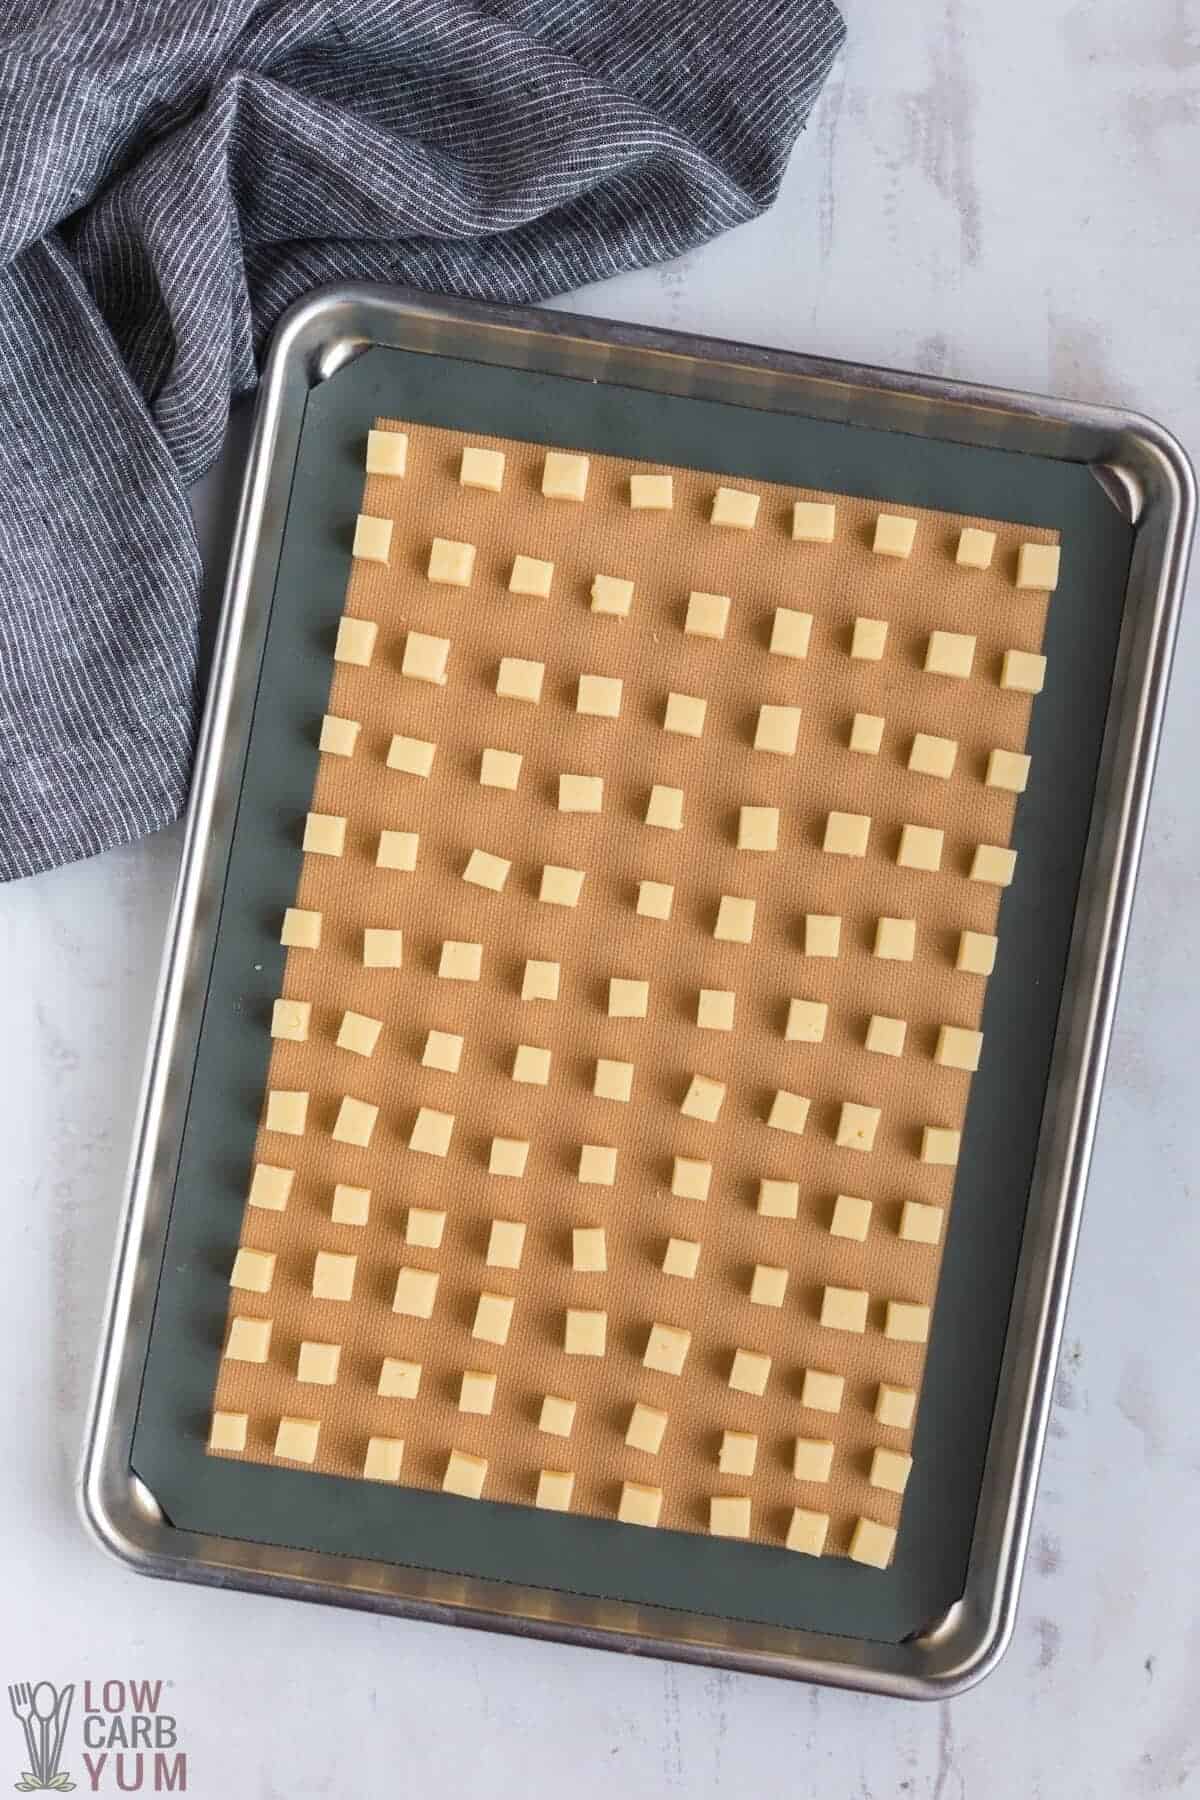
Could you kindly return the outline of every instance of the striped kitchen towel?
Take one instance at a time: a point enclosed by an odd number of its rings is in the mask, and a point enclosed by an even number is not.
[[[356,277],[519,303],[551,295],[681,252],[761,212],[775,197],[788,154],[844,36],[833,0],[6,0],[0,30],[0,874],[8,879],[100,851],[172,820],[185,800],[194,727],[199,562],[185,491],[217,458],[232,397],[252,390],[264,338],[288,304],[324,280]]]

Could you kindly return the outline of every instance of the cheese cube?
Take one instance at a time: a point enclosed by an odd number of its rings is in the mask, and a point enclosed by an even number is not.
[[[908,761],[908,771],[948,780],[955,766],[958,745],[956,740],[918,732],[914,737]]]
[[[1042,691],[1045,679],[1046,663],[1045,656],[1013,649],[1004,652],[999,686],[1003,689],[1036,695]]]
[[[772,1364],[771,1356],[738,1347],[733,1358],[728,1383],[730,1389],[760,1397],[765,1391]]]
[[[916,921],[912,919],[881,917],[877,922],[873,953],[876,957],[889,960],[912,961],[915,953]]]
[[[768,653],[792,659],[802,659],[807,656],[810,644],[813,614],[785,607],[775,608]]]
[[[793,504],[792,536],[794,541],[829,543],[833,541],[835,533],[835,507],[832,503],[799,501]]]
[[[611,978],[608,987],[608,1016],[618,1018],[643,1018],[647,1016],[650,985],[646,980],[623,978]]]
[[[701,591],[690,592],[684,627],[685,634],[713,640],[723,640],[726,634],[731,604],[730,597]]]
[[[340,1183],[335,1185],[331,1207],[331,1218],[334,1223],[361,1228],[367,1224],[369,1216],[371,1190]]]
[[[379,626],[375,621],[343,615],[339,623],[334,652],[334,660],[341,663],[368,667],[372,659]]]
[[[748,1497],[734,1496],[715,1496],[710,1499],[709,1531],[711,1535],[739,1539],[749,1538],[751,1522],[751,1501]]]
[[[842,1102],[836,1138],[837,1146],[863,1152],[871,1152],[881,1117],[880,1109],[852,1102]]]
[[[626,1446],[653,1455],[658,1455],[669,1419],[667,1412],[639,1402],[634,1405],[624,1439]]]
[[[311,1291],[314,1298],[346,1303],[352,1298],[357,1264],[357,1255],[322,1251],[315,1255]]]
[[[754,749],[784,756],[793,756],[796,752],[802,711],[799,707],[764,704],[760,705],[754,743]]]
[[[561,965],[557,962],[534,959],[528,959],[524,966],[521,997],[525,1001],[534,1000],[557,1001],[559,994]]]
[[[713,935],[717,941],[748,943],[752,941],[755,920],[756,904],[755,899],[728,895],[721,895]]]
[[[422,1368],[421,1364],[398,1358],[383,1358],[377,1391],[381,1397],[390,1398],[413,1399],[418,1394]]]
[[[1023,793],[1026,789],[1031,761],[1030,756],[997,748],[990,752],[985,778],[986,785],[1018,794]]]
[[[363,934],[363,966],[369,968],[398,968],[402,967],[403,935],[399,929],[387,928],[365,928]]]
[[[750,1301],[755,1304],[777,1308],[782,1306],[788,1282],[788,1272],[786,1268],[768,1265],[756,1264],[753,1271],[749,1296]]]
[[[830,1285],[826,1285],[823,1291],[820,1318],[821,1325],[826,1328],[861,1334],[866,1328],[869,1297],[866,1291]]]
[[[209,1450],[219,1451],[240,1452],[245,1449],[248,1426],[248,1414],[215,1410],[212,1415],[208,1445]]]
[[[799,1182],[772,1178],[762,1178],[759,1184],[757,1211],[759,1216],[790,1219],[797,1219],[799,1206]]]
[[[834,1445],[831,1441],[798,1437],[794,1440],[793,1461],[793,1475],[796,1480],[823,1484],[828,1482],[834,1455]]]
[[[299,1347],[297,1366],[297,1381],[317,1385],[336,1385],[341,1352],[341,1345],[307,1341],[302,1341]]]
[[[405,1242],[408,1246],[435,1249],[441,1248],[447,1214],[442,1210],[410,1206],[407,1213],[405,1236]]]
[[[636,911],[640,916],[663,920],[670,919],[674,894],[674,885],[648,880],[641,880],[639,884]]]
[[[768,1127],[798,1135],[802,1134],[806,1125],[810,1104],[809,1098],[783,1090],[776,1090],[766,1123]]]
[[[489,1156],[489,1173],[495,1176],[517,1179],[523,1178],[530,1147],[528,1141],[496,1136],[492,1138]]]
[[[455,1121],[455,1116],[432,1108],[420,1107],[417,1112],[408,1142],[410,1151],[444,1157],[447,1153]]]
[[[498,450],[480,446],[463,446],[459,480],[462,486],[498,493],[502,489],[505,467],[505,454]]]
[[[472,1336],[479,1340],[502,1345],[507,1342],[515,1303],[512,1297],[499,1295],[484,1291],[480,1293],[472,1328]]]
[[[904,1492],[912,1466],[912,1455],[886,1447],[878,1446],[874,1449],[869,1476],[869,1480],[872,1486],[900,1494]]]
[[[697,1271],[701,1248],[700,1242],[671,1237],[668,1241],[662,1263],[662,1272],[667,1275],[684,1279],[693,1279]]]
[[[891,1560],[897,1534],[894,1528],[861,1516],[855,1525],[848,1551],[851,1560],[881,1569],[887,1568]]]
[[[954,1166],[957,1162],[960,1148],[961,1134],[958,1130],[927,1126],[923,1126],[920,1160],[929,1165]]]
[[[835,958],[839,955],[841,920],[840,916],[809,914],[805,916],[805,929],[804,952],[807,956]]]
[[[671,1190],[673,1196],[703,1201],[707,1199],[712,1177],[712,1163],[703,1160],[676,1155],[673,1160],[673,1168]]]
[[[690,1331],[655,1321],[650,1330],[643,1358],[643,1366],[654,1371],[677,1376],[681,1374],[689,1351],[692,1335]]]
[[[833,811],[828,814],[822,849],[827,853],[861,857],[866,854],[871,822],[869,816]]]
[[[301,1042],[307,1040],[311,1013],[311,1003],[304,1001],[280,998],[273,1003],[270,1033],[273,1038]]]
[[[580,1183],[612,1186],[615,1181],[618,1151],[613,1147],[584,1144],[580,1149],[577,1177]]]
[[[683,811],[684,795],[682,789],[655,783],[651,788],[645,814],[645,823],[650,826],[671,830],[681,830],[683,823]]]
[[[545,903],[572,908],[577,905],[585,876],[585,871],[547,864],[543,869],[538,899]]]
[[[803,1377],[801,1393],[801,1405],[806,1408],[835,1414],[841,1411],[846,1378],[839,1374],[807,1368]]]
[[[436,745],[427,741],[414,739],[401,735],[394,735],[391,740],[386,760],[388,769],[411,774],[427,779],[432,769]]]
[[[878,754],[881,747],[885,721],[882,716],[860,713],[856,713],[853,718],[849,736],[849,749],[854,752],[871,755]]]
[[[822,1554],[828,1531],[829,1521],[828,1514],[797,1507],[793,1509],[785,1542],[786,1548],[797,1553],[818,1556]]]
[[[909,823],[903,826],[896,858],[898,866],[919,870],[935,871],[940,868],[944,837],[943,831],[939,828],[924,827]]]
[[[754,1473],[758,1448],[757,1434],[728,1429],[723,1431],[718,1454],[718,1469],[725,1474],[750,1476]]]
[[[813,1043],[823,1042],[829,1013],[827,1003],[794,998],[789,1001],[789,1010],[784,1034],[786,1041]]]
[[[421,1066],[449,1073],[457,1073],[460,1067],[464,1040],[462,1035],[431,1029],[427,1035],[421,1058]]]
[[[368,1480],[398,1482],[401,1470],[404,1448],[404,1440],[373,1436],[369,1438],[363,1466],[363,1477]]]
[[[366,473],[401,478],[406,472],[408,441],[407,434],[383,429],[370,429],[367,440]]]
[[[671,475],[653,474],[633,474],[630,478],[630,505],[633,510],[671,510],[673,506],[673,479]]]
[[[438,978],[466,982],[476,982],[480,979],[482,963],[482,943],[445,940],[441,947],[438,969]]]
[[[514,657],[502,657],[499,664],[495,691],[499,697],[535,704],[540,701],[544,674],[544,662]]]
[[[515,1051],[512,1073],[512,1080],[526,1084],[544,1086],[548,1084],[551,1064],[551,1052],[546,1048],[518,1043]]]
[[[462,1374],[458,1402],[458,1411],[486,1416],[492,1414],[496,1385],[496,1374],[485,1371],[467,1370]]]
[[[321,814],[311,811],[307,814],[303,840],[303,851],[309,854],[321,854],[339,857],[343,854],[345,838],[346,821],[345,817]]]
[[[559,775],[558,809],[563,812],[598,813],[603,809],[603,777],[564,773]]]
[[[264,1163],[256,1163],[254,1169],[247,1203],[263,1209],[281,1211],[286,1208],[294,1179],[294,1170]]]
[[[878,1389],[874,1412],[878,1422],[892,1428],[907,1430],[911,1428],[916,1407],[916,1391],[911,1388],[881,1383]]]
[[[903,1053],[907,1028],[906,1021],[884,1015],[871,1015],[866,1033],[865,1046],[871,1052],[897,1057]]]
[[[839,1194],[835,1201],[830,1223],[830,1235],[860,1242],[865,1241],[868,1234],[872,1210],[872,1202],[859,1197]]]
[[[596,574],[591,589],[591,612],[624,618],[630,615],[634,593],[634,583],[630,580],[600,574]]]
[[[579,1227],[572,1230],[572,1267],[575,1272],[596,1273],[607,1271],[606,1237],[603,1227]]]
[[[320,1422],[316,1420],[284,1417],[279,1420],[273,1452],[276,1457],[285,1460],[308,1464],[315,1460],[320,1430]]]
[[[393,520],[360,513],[357,517],[351,555],[356,559],[369,560],[388,565],[393,529]]]
[[[487,1459],[455,1448],[449,1455],[441,1489],[446,1493],[466,1498],[477,1499],[481,1497],[486,1479],[488,1464]]]
[[[299,947],[315,949],[320,946],[322,916],[320,912],[290,907],[285,910],[279,941],[286,947]]]
[[[323,753],[349,758],[353,756],[361,726],[358,721],[327,714],[323,718],[319,741],[319,750]]]
[[[973,635],[936,630],[929,637],[924,665],[925,671],[959,679],[966,679],[971,673],[977,640]]]
[[[517,788],[523,759],[522,754],[489,747],[484,749],[481,756],[480,785],[513,791]]]
[[[264,1129],[300,1136],[305,1132],[309,1094],[305,1091],[281,1090],[268,1090]]]
[[[913,518],[881,513],[877,517],[872,550],[877,554],[906,559],[911,553],[915,539],[917,521]]]
[[[534,597],[547,598],[551,592],[554,568],[554,563],[518,553],[515,558],[508,585],[508,591],[515,594]]]
[[[703,732],[708,700],[700,697],[670,691],[667,696],[663,727],[667,732],[699,738]]]
[[[338,1114],[331,1135],[335,1141],[363,1148],[368,1148],[379,1111],[377,1106],[346,1096],[341,1101]]]
[[[578,682],[576,711],[582,715],[616,718],[620,715],[623,685],[622,679],[591,674],[581,674]]]
[[[575,1478],[573,1471],[547,1470],[540,1471],[534,1504],[541,1509],[567,1512],[570,1508]]]
[[[272,1325],[272,1320],[237,1316],[231,1320],[223,1356],[228,1360],[265,1364],[268,1359]]]
[[[740,850],[758,852],[774,852],[778,846],[779,811],[776,807],[742,805],[739,810],[739,820],[737,846]]]
[[[898,1234],[903,1241],[935,1245],[940,1241],[943,1217],[942,1208],[909,1200],[903,1204],[899,1225]]]
[[[343,1015],[336,1041],[337,1047],[369,1058],[373,1053],[382,1029],[382,1021],[347,1010]]]
[[[660,1516],[663,1496],[661,1488],[625,1481],[622,1486],[617,1516],[620,1522],[631,1523],[646,1527],[656,1527]]]
[[[412,872],[416,868],[420,834],[413,832],[384,829],[380,834],[376,858],[376,867],[403,872]]]
[[[1050,592],[1057,587],[1060,569],[1060,547],[1055,545],[1041,545],[1026,543],[1019,548],[1016,587],[1023,590],[1027,589]]]
[[[511,868],[511,861],[480,849],[473,849],[463,871],[462,879],[472,885],[476,885],[494,892],[502,891]]]
[[[991,565],[996,539],[996,533],[978,528],[966,527],[961,530],[956,551],[956,563],[961,567],[985,569]]]
[[[607,1313],[601,1310],[568,1309],[566,1313],[564,1335],[564,1354],[596,1357],[604,1357],[606,1344]]]
[[[401,666],[401,674],[411,679],[436,685],[445,685],[447,680],[447,665],[450,648],[450,639],[411,630],[407,634]]]
[[[634,1064],[622,1060],[601,1058],[597,1060],[593,1084],[593,1093],[595,1097],[621,1102],[628,1102],[631,1096],[634,1071]]]
[[[884,1336],[891,1340],[918,1343],[927,1341],[931,1310],[929,1306],[892,1300],[887,1303],[884,1330]]]
[[[992,974],[995,964],[998,939],[993,935],[964,930],[960,935],[955,965],[957,970],[986,976]]]
[[[696,1025],[701,1028],[724,1031],[733,1030],[736,995],[732,991],[701,989],[698,998]]]
[[[543,1399],[539,1418],[538,1429],[547,1434],[569,1438],[572,1432],[577,1403],[572,1399],[547,1394]]]
[[[472,580],[476,552],[473,544],[458,541],[433,538],[427,569],[427,578],[431,583],[468,588]]]
[[[888,621],[865,617],[857,617],[854,623],[850,652],[851,658],[859,660],[882,660],[888,632]]]
[[[1013,849],[980,843],[975,850],[969,874],[969,879],[1005,888],[1010,885],[1014,874],[1017,854]]]
[[[543,468],[542,491],[544,497],[581,503],[585,498],[589,469],[589,458],[585,455],[550,450],[546,454]]]
[[[755,525],[760,503],[760,496],[756,493],[722,486],[717,489],[712,502],[710,522],[716,526],[750,531]]]
[[[978,1068],[982,1044],[982,1034],[977,1030],[941,1025],[935,1053],[935,1061],[942,1066],[975,1072]]]
[[[486,1257],[486,1266],[516,1270],[520,1267],[527,1230],[525,1223],[517,1221],[494,1219],[491,1224]]]
[[[718,1117],[726,1092],[725,1084],[698,1074],[693,1077],[680,1108],[681,1115],[713,1123]]]

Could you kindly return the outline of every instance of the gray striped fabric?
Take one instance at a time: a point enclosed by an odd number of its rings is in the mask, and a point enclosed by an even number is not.
[[[259,0],[5,0],[0,19],[0,874],[7,879],[93,853],[170,821],[185,799],[194,725],[198,560],[185,492],[218,455],[231,397],[252,389],[263,339],[286,305],[322,281],[353,276],[516,302],[547,296],[677,253],[757,214],[774,199],[787,156],[844,35],[833,0]]]

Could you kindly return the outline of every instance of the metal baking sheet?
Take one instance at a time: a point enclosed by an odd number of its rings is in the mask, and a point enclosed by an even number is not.
[[[1123,929],[1194,497],[1186,459],[1156,426],[1103,414],[624,328],[367,290],[333,290],[298,309],[280,330],[264,385],[209,707],[84,1482],[85,1512],[102,1540],[148,1571],[272,1586],[410,1613],[437,1611],[492,1624],[906,1692],[936,1692],[976,1677],[998,1653],[1010,1624]],[[1037,704],[1029,749],[1056,776],[1022,802],[1016,839],[1024,878],[1004,897],[1003,928],[1023,980],[990,983],[985,1019],[993,1074],[972,1095],[897,1559],[887,1574],[764,1548],[620,1526],[207,1458],[204,1433],[268,1045],[262,1026],[283,964],[276,921],[294,886],[316,751],[298,724],[323,712],[333,631],[340,613],[367,426],[378,413],[803,485],[1059,528],[1067,547],[1045,648],[1059,677]]]

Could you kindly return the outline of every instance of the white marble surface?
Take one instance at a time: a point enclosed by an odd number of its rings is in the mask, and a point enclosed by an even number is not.
[[[1189,940],[1200,912],[1200,638],[1195,613],[1184,624],[1020,1623],[1009,1658],[984,1686],[944,1706],[920,1707],[138,1581],[101,1558],[79,1533],[69,1493],[179,832],[0,892],[0,979],[8,1300],[0,1330],[0,1423],[11,1452],[0,1461],[0,1680],[165,1676],[191,1763],[190,1792],[248,1800],[393,1792],[580,1796],[786,1792],[796,1800],[1066,1800],[1200,1792],[1200,1436],[1195,1339],[1200,1150],[1200,966]],[[588,292],[576,303],[593,312],[1144,407],[1200,448],[1196,297],[1200,224],[1200,17],[1190,0],[955,0],[901,8],[845,0],[852,38],[770,217],[681,262]],[[0,1785],[21,1747],[14,1728],[0,1723]]]

